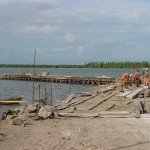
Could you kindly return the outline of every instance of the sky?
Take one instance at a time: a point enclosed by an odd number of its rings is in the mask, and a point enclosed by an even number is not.
[[[0,64],[33,64],[34,58],[34,52],[36,48],[36,64],[84,64],[89,62],[128,61],[146,61],[150,62],[150,0],[0,0]]]

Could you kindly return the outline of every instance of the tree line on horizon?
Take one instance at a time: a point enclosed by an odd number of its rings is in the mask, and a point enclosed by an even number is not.
[[[32,67],[39,68],[143,68],[150,67],[150,62],[145,61],[141,62],[128,62],[130,61],[122,62],[116,62],[112,61],[114,62],[92,62],[86,63],[83,65],[68,65],[64,64],[60,65],[55,65],[41,64],[41,65],[39,64],[34,66],[33,64],[0,64],[0,67],[4,67],[19,68],[34,68]]]

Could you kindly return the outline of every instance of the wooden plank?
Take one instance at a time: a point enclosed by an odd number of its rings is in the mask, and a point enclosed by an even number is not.
[[[127,91],[118,95],[120,97],[125,97],[133,92],[131,91]]]
[[[141,114],[141,118],[150,118],[150,113],[146,113],[148,114]]]
[[[68,97],[65,101],[65,103],[69,103],[74,97],[74,94],[69,95]]]
[[[59,113],[58,115],[62,117],[79,117],[84,118],[95,117],[99,117],[99,114],[97,113],[91,113],[93,114],[87,113]]]
[[[109,86],[103,89],[101,89],[101,92],[104,93],[114,90],[114,88],[117,86],[113,85],[111,86]]]
[[[133,116],[129,114],[125,115],[121,115],[120,113],[120,115],[110,114],[106,115],[106,114],[92,113],[93,114],[89,113],[59,113],[59,116],[64,117],[71,117],[86,118],[92,118],[90,117],[94,118],[93,117],[108,118],[133,118]]]
[[[124,104],[127,105],[131,104],[133,101],[131,100],[127,100],[127,102],[126,100]]]
[[[111,109],[115,106],[115,104],[112,104],[108,105],[105,109],[105,111],[107,111]]]
[[[134,116],[130,115],[101,115],[98,117],[103,118],[134,118]]]
[[[100,101],[93,103],[94,104],[90,106],[86,109],[89,110],[93,109],[105,101],[117,94],[117,92],[115,92],[101,99]]]
[[[127,111],[102,111],[98,114],[103,115],[128,115],[131,114]]]
[[[138,96],[139,92],[143,90],[143,88],[140,88],[134,91],[130,94],[125,97],[127,98],[133,99],[136,98]]]
[[[67,108],[73,106],[83,103],[86,101],[91,99],[99,95],[100,94],[95,94],[91,96],[82,100],[79,99],[74,102],[70,103],[57,107],[57,110],[62,110]]]

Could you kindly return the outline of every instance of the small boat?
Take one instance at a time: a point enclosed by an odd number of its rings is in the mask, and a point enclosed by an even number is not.
[[[21,101],[23,97],[23,96],[19,97],[14,97],[2,100],[3,101]]]
[[[7,105],[18,104],[23,101],[21,101],[23,97],[23,96],[19,97],[14,97],[6,99],[0,100],[0,105]]]
[[[16,104],[20,104],[21,101],[0,101],[0,105],[9,105]]]

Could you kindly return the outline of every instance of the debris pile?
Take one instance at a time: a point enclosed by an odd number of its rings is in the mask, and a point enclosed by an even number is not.
[[[45,105],[39,102],[36,102],[27,106],[22,106],[17,108],[13,110],[8,110],[8,111],[3,113],[2,117],[2,121],[3,120],[7,123],[14,125],[24,125],[26,121],[34,120],[51,119],[58,115],[56,108],[50,105]]]

